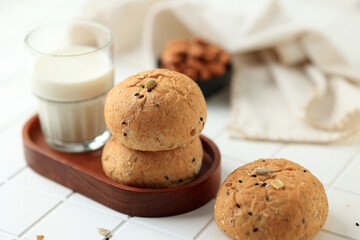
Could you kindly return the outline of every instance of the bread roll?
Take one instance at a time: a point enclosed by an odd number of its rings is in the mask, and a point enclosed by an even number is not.
[[[214,214],[215,220],[220,229],[234,239],[258,239],[264,240],[271,239],[302,240],[311,239],[323,226],[327,218],[328,212],[328,203],[324,188],[321,182],[305,168],[295,163],[285,159],[260,159],[239,168],[232,172],[224,182],[221,187],[218,193],[215,205]]]
[[[172,150],[155,152],[133,150],[123,146],[115,137],[111,136],[103,149],[102,158],[102,164],[105,174],[111,179],[115,181],[126,185],[145,188],[164,188],[178,186],[184,184],[193,180],[201,167],[203,155],[203,147],[199,136],[193,142],[184,147],[177,148]]]
[[[174,71],[162,69],[149,70],[129,77],[118,84],[110,91],[107,97],[105,105],[105,120],[112,134],[125,146],[132,149],[146,151],[161,151],[174,149],[179,147],[183,147],[192,142],[199,137],[200,133],[203,129],[207,116],[205,99],[198,85],[191,79],[185,75]]]

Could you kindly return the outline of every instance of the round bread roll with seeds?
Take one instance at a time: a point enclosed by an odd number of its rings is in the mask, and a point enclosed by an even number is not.
[[[102,166],[105,173],[110,179],[123,184],[136,187],[149,188],[167,188],[181,185],[192,181],[200,170],[202,164],[203,150],[201,141],[199,137],[185,147],[182,147],[171,150],[154,152],[133,150],[125,147],[112,135],[105,145],[102,154]]]
[[[118,139],[120,143],[129,148],[144,151],[161,151],[174,149],[179,147],[183,147],[198,138],[204,127],[207,115],[206,110],[206,102],[201,90],[195,82],[185,75],[174,71],[163,69],[157,69],[149,71],[145,71],[129,77],[115,86],[108,94],[105,104],[105,120],[112,134]]]
[[[261,159],[238,168],[231,173],[221,186],[216,199],[214,214],[215,220],[220,229],[234,239],[244,240],[245,239],[274,240],[272,239],[301,240],[311,239],[323,226],[327,218],[328,212],[328,201],[322,184],[316,177],[303,167],[291,161],[284,159]]]

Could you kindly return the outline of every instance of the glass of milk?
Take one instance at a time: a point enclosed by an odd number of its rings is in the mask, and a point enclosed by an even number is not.
[[[30,32],[25,39],[25,44],[29,54],[29,70],[31,78],[31,88],[34,95],[38,98],[40,125],[46,141],[51,147],[57,150],[67,152],[83,152],[97,149],[103,146],[109,135],[104,119],[104,104],[107,93],[112,88],[114,81],[114,73],[112,35],[111,31],[102,25],[96,23],[83,21],[73,21],[71,22],[43,25]]]

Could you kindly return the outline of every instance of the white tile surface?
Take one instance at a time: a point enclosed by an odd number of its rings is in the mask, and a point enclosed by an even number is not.
[[[202,208],[182,215],[165,218],[133,218],[129,221],[128,216],[121,214],[76,193],[65,199],[69,190],[42,178],[27,169],[22,170],[26,164],[23,155],[21,133],[22,124],[36,109],[36,98],[31,94],[27,77],[25,51],[23,47],[23,38],[28,31],[39,24],[67,19],[71,17],[79,6],[88,0],[55,0],[51,1],[39,0],[28,1],[22,0],[1,2],[0,13],[0,30],[4,33],[0,40],[0,92],[0,104],[3,114],[0,119],[0,240],[13,239],[26,229],[26,240],[35,240],[37,234],[44,234],[47,240],[104,239],[96,232],[95,227],[101,226],[109,228],[116,228],[116,234],[113,239],[119,240],[144,239],[191,239],[196,235],[196,239],[209,240],[213,239],[226,240],[230,239],[216,225],[213,219],[213,201]],[[295,144],[286,146],[280,153],[298,162],[308,168],[326,184],[330,205],[330,215],[324,231],[320,232],[314,239],[321,240],[360,239],[360,227],[355,227],[355,222],[359,222],[360,184],[357,174],[360,168],[360,156],[347,165],[360,146],[360,139],[348,143],[344,142],[333,145],[317,145],[307,146]],[[207,99],[208,109],[208,119],[203,133],[218,143],[223,158],[222,167],[222,181],[233,170],[244,163],[263,157],[272,157],[284,144],[238,140],[230,139],[225,129],[230,119],[230,112],[228,98],[229,91],[226,89]],[[143,66],[136,63],[141,53],[139,48],[137,55],[130,51],[117,59],[116,66],[121,71],[116,71],[117,82],[130,75],[143,70]],[[339,29],[339,34],[334,36],[335,44],[349,35],[350,25],[360,21],[359,9],[353,7],[354,18],[345,25],[338,17],[340,9],[335,9],[331,20]],[[354,45],[360,38],[360,34],[356,34],[348,41]],[[344,45],[339,45],[340,49],[350,51],[355,50]],[[360,6],[358,0],[347,0],[347,2],[356,2],[356,6]],[[360,58],[354,58],[351,62],[360,63]],[[329,24],[329,30],[332,31],[335,25]],[[59,197],[64,201],[60,206]],[[338,189],[344,189],[351,192],[344,192]],[[319,16],[324,21],[330,20]],[[321,0],[327,4],[329,0]],[[341,2],[346,0],[331,0]],[[360,53],[360,49],[354,49]]]
[[[281,143],[268,142],[256,141],[248,141],[240,139],[235,139],[231,138],[228,131],[224,131],[226,132],[221,133],[220,137],[216,139],[216,143],[218,146],[222,155],[241,160],[245,162],[251,162],[260,158],[271,158],[282,145]]]
[[[353,146],[342,145],[338,144],[328,145],[304,144],[293,144],[284,146],[276,155],[276,157],[288,159],[297,163],[307,168],[324,184],[330,184],[339,174],[343,169],[352,156],[355,154],[358,148]]]
[[[238,168],[242,166],[247,163],[238,160],[234,160],[227,157],[222,157],[221,164],[221,182],[225,182],[224,181],[231,172]]]
[[[359,176],[360,166],[360,155],[358,155],[354,160],[345,170],[341,175],[339,179],[336,183],[335,186],[346,190],[360,194],[360,180]]]
[[[1,131],[0,138],[0,179],[7,179],[26,165],[26,164],[23,152],[22,140],[21,135],[22,127],[23,123],[20,121],[15,124],[10,126],[10,128],[7,128],[3,131]]]
[[[349,239],[349,238],[331,233],[323,231],[321,231],[312,239],[315,240],[344,240]]]
[[[230,119],[229,94],[229,90],[230,89],[226,88],[211,96],[206,99],[207,103],[207,121],[204,129],[202,133],[208,137],[213,138],[220,133],[224,131]]]
[[[212,220],[205,232],[199,238],[199,240],[231,240],[231,238],[226,234],[222,231],[221,231],[214,220]]]
[[[204,233],[200,235],[199,240],[231,240],[231,239],[228,235],[221,231],[214,220],[213,219]],[[326,231],[321,231],[317,233],[317,235],[312,239],[315,240],[342,240],[349,239],[349,238],[333,234],[334,233],[324,232]]]
[[[324,227],[327,231],[336,233],[356,239],[360,239],[360,227],[356,226],[356,222],[360,224],[360,196],[340,190],[335,189],[328,192],[329,210],[329,215],[326,223]]]
[[[0,220],[0,230],[14,235],[19,235],[26,229],[34,223],[39,219],[57,204],[59,203],[59,200],[44,194],[9,183],[7,183],[0,187],[0,211],[1,215]]]
[[[111,239],[112,240],[140,240],[147,239],[166,240],[179,240],[182,238],[175,237],[160,231],[148,228],[134,223],[128,222],[125,226],[121,228],[119,232],[114,235]]]
[[[102,227],[108,229],[111,231],[123,221],[122,219],[96,211],[92,209],[69,202],[65,202],[44,219],[29,232],[25,237],[30,240],[36,239],[36,235],[40,234],[45,236],[45,239],[56,240],[63,240],[67,239],[72,240],[79,239],[94,240],[98,240],[102,239],[102,235],[97,232],[96,227]]]
[[[15,237],[10,237],[10,236],[3,234],[5,233],[0,233],[0,240],[13,240],[14,238]]]
[[[96,202],[89,198],[78,193],[74,193],[68,200],[73,203],[77,204],[102,212],[108,215],[111,215],[117,218],[124,219],[124,220],[128,218],[128,215],[118,212],[107,207],[97,202]]]
[[[30,189],[42,192],[45,194],[48,194],[61,199],[65,199],[72,191],[72,190],[61,185],[51,180],[40,175],[34,171],[29,167],[27,167],[23,170],[13,178],[12,178],[10,182],[16,184],[17,184]]]
[[[150,228],[156,229],[184,239],[193,239],[208,222],[212,219],[213,215],[214,199],[205,205],[193,211],[183,214],[175,216],[158,218],[145,218],[135,217],[130,219],[130,221],[135,223],[142,224]]]
[[[12,103],[10,104],[2,104],[2,109],[1,107],[2,112],[7,113],[12,113],[10,114],[2,114],[2,117],[0,119],[0,128],[5,126],[13,121],[15,121],[19,118],[24,114],[30,112],[34,112],[36,108],[36,101],[35,97],[31,95],[30,90],[28,86],[24,80],[14,82],[10,85],[0,89],[0,102],[5,103]]]

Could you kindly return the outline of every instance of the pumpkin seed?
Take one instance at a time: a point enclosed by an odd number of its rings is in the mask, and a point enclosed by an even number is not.
[[[147,87],[145,88],[151,89],[155,87],[156,85],[156,81],[155,80],[151,80],[147,82],[146,82],[145,86]]]

